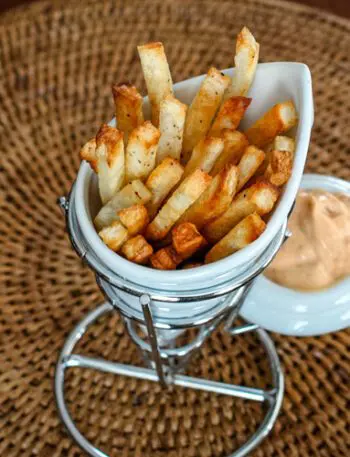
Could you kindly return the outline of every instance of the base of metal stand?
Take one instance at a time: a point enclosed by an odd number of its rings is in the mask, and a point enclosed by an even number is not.
[[[283,399],[284,381],[279,359],[272,341],[265,331],[252,324],[229,329],[226,324],[225,330],[234,335],[251,331],[255,331],[266,351],[270,365],[273,387],[269,391],[250,387],[245,387],[177,374],[173,374],[167,381],[177,386],[207,391],[267,404],[268,408],[264,419],[257,430],[242,447],[232,453],[229,457],[242,457],[248,455],[270,432],[277,418]],[[65,373],[68,368],[76,367],[83,368],[90,368],[101,371],[150,381],[159,382],[160,380],[156,370],[106,361],[106,360],[87,357],[72,353],[77,343],[84,335],[89,327],[102,316],[115,311],[111,304],[105,303],[90,313],[76,326],[68,337],[62,350],[56,367],[55,378],[55,391],[57,406],[62,420],[71,436],[84,451],[94,457],[107,457],[109,456],[94,446],[80,433],[68,411],[65,400]]]

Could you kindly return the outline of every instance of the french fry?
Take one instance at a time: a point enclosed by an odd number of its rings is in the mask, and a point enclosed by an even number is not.
[[[146,233],[146,238],[152,240],[159,240],[165,237],[174,225],[191,204],[193,204],[209,184],[212,178],[206,173],[198,169],[194,172],[183,181],[170,197],[147,228]]]
[[[177,254],[175,250],[172,246],[167,246],[167,247],[160,249],[156,252],[150,257],[150,263],[153,268],[163,270],[175,270],[178,264],[182,263],[182,257]]]
[[[254,213],[249,215],[239,223],[223,238],[216,244],[213,247],[208,253],[205,258],[205,263],[208,264],[226,257],[235,252],[247,246],[257,239],[265,229],[266,225],[265,223],[257,213]]]
[[[222,238],[236,225],[247,216],[255,212],[261,216],[269,213],[273,208],[279,196],[279,192],[275,187],[265,180],[255,183],[250,187],[242,191],[236,196],[227,210],[222,215],[203,228],[203,233],[206,239],[211,243],[216,243]]]
[[[129,235],[127,229],[118,221],[114,221],[108,226],[99,231],[99,235],[104,243],[113,251],[118,252],[122,246],[127,240]]]
[[[167,157],[155,168],[149,176],[145,184],[152,194],[150,201],[146,205],[150,219],[152,220],[165,199],[170,192],[179,182],[183,174],[183,168],[178,161],[170,157]]]
[[[180,161],[182,147],[183,133],[187,109],[187,105],[183,104],[172,95],[169,95],[161,101],[160,108],[160,112],[159,129],[161,134],[157,151],[157,165],[165,158],[169,156]]]
[[[291,175],[292,171],[294,151],[295,151],[295,143],[293,139],[285,136],[277,136],[271,144],[266,149],[266,156],[264,162],[259,169],[258,173],[266,178],[273,184],[279,187],[286,183]]]
[[[208,72],[189,108],[187,112],[184,131],[182,158],[183,163],[187,163],[190,158],[190,155],[193,149],[198,143],[208,132],[212,121],[218,108],[219,108],[225,90],[230,82],[230,78],[224,75],[214,67],[211,67]]]
[[[278,150],[281,151],[287,151],[293,154],[294,154],[295,148],[295,143],[294,139],[291,138],[286,136],[276,136],[273,141],[268,147],[266,151]]]
[[[143,100],[142,97],[135,86],[128,84],[123,84],[117,85],[115,84],[111,87],[115,105],[115,115],[118,129],[124,132],[124,143],[126,144],[129,133],[138,126],[144,122],[142,107]]]
[[[249,144],[248,140],[244,134],[236,130],[224,130],[222,133],[222,138],[224,142],[224,148],[222,152],[216,161],[210,173],[213,176],[220,172],[226,164],[232,164],[236,165],[239,161],[244,151]]]
[[[209,132],[209,136],[221,136],[221,134],[224,129],[228,129],[235,130],[238,126],[240,122],[243,117],[246,110],[249,106],[252,100],[249,98],[238,96],[234,96],[227,99],[221,106],[216,116],[212,126]]]
[[[134,236],[143,232],[148,224],[149,222],[149,218],[147,210],[145,206],[141,204],[136,204],[126,208],[125,208],[118,212],[118,215],[122,224],[126,227],[130,235],[130,236]]]
[[[97,167],[96,146],[96,140],[97,139],[93,138],[90,140],[81,148],[80,153],[80,159],[88,162],[93,170],[97,173]]]
[[[268,144],[265,148],[265,157],[264,161],[256,172],[256,176],[263,176],[265,172],[270,161],[271,161],[272,153],[274,150],[279,151],[285,151],[290,152],[291,156],[293,157],[295,149],[295,143],[293,139],[289,137],[285,136],[278,136],[274,138],[273,142]]]
[[[199,267],[203,265],[203,263],[199,262],[190,262],[185,264],[179,269],[190,269]]]
[[[139,264],[146,264],[150,258],[153,253],[153,248],[145,239],[142,235],[138,235],[132,238],[131,238],[124,243],[121,249],[121,253],[130,261]]]
[[[233,96],[246,96],[250,88],[254,78],[259,58],[259,45],[247,27],[244,27],[238,35],[236,45],[236,52],[234,60],[235,62],[235,71],[233,76],[231,85],[228,88],[224,96],[225,100]]]
[[[272,184],[279,187],[285,184],[291,176],[293,163],[293,154],[289,151],[285,151],[273,150],[269,156],[269,162],[264,174],[264,177]]]
[[[152,109],[152,122],[157,128],[159,124],[159,114],[161,101],[167,96],[173,93],[172,79],[163,44],[159,42],[154,42],[137,47],[138,51],[150,101]]]
[[[105,205],[101,208],[94,221],[96,227],[98,231],[109,225],[114,221],[119,221],[118,211],[136,204],[146,204],[151,198],[151,193],[140,180],[135,180],[125,186]]]
[[[207,243],[203,236],[198,231],[194,225],[190,223],[183,223],[172,230],[172,245],[160,249],[151,256],[150,261],[151,264],[154,268],[164,270],[174,270],[182,262],[190,257],[199,249],[206,245]]]
[[[125,159],[124,152],[123,133],[117,129],[104,124],[97,133],[96,138],[96,152],[99,190],[101,198],[103,204],[106,204],[121,187],[123,183],[125,174]]]
[[[248,146],[245,150],[243,155],[238,165],[239,175],[239,180],[237,190],[240,190],[249,180],[255,173],[263,162],[265,157],[265,153],[261,150],[254,146]]]
[[[156,154],[160,133],[158,129],[152,125],[151,121],[146,121],[130,133],[126,151],[126,180],[129,181],[136,179],[143,179],[147,178],[154,168],[156,160]]]
[[[186,222],[190,222],[196,226],[198,230],[202,230],[203,227],[211,221],[215,219],[228,209],[229,206],[236,191],[238,180],[238,170],[236,166],[231,165],[227,165],[219,174],[215,176],[207,188],[200,196],[187,210],[180,218],[177,225]]]
[[[199,142],[194,148],[190,159],[185,167],[184,173],[182,179],[183,179],[192,173],[196,169],[198,168],[208,173],[210,172],[216,161],[222,152],[224,148],[224,142],[221,138],[211,137],[206,137],[199,141]]]
[[[172,245],[175,250],[180,257],[184,260],[190,257],[200,248],[206,245],[207,243],[203,236],[199,232],[194,224],[188,222],[184,222],[179,225],[173,229],[171,233],[172,237]]]
[[[293,101],[286,101],[288,102],[279,103],[275,105],[251,126],[245,133],[250,143],[258,147],[263,147],[269,144],[278,135],[287,131],[296,125],[298,119],[296,110]]]

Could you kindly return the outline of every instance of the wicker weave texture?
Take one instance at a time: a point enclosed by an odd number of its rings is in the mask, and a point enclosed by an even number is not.
[[[91,272],[79,260],[71,248],[64,229],[64,221],[55,199],[69,190],[79,164],[77,150],[95,132],[102,121],[108,121],[113,115],[111,83],[129,80],[145,90],[135,45],[152,40],[162,40],[165,45],[174,80],[178,81],[205,72],[211,64],[221,68],[233,66],[234,38],[243,24],[250,27],[261,44],[261,61],[301,61],[309,65],[313,75],[315,102],[315,123],[307,170],[350,179],[350,23],[311,9],[273,0],[199,1],[73,1],[42,2],[4,14],[0,19],[0,81],[1,211],[0,234],[1,249],[0,366],[0,455],[6,457],[76,457],[84,455],[65,433],[56,413],[52,385],[56,359],[67,333],[80,318],[102,300]],[[244,442],[257,425],[263,414],[260,405],[177,388],[164,394],[157,385],[84,370],[70,372],[68,379],[68,399],[72,415],[88,438],[112,456],[169,456],[218,457],[227,455]],[[271,435],[252,455],[256,457],[344,457],[349,455],[349,333],[344,331],[317,338],[274,337],[286,373],[286,394],[282,412]],[[258,387],[268,383],[266,362],[261,349],[252,335],[234,339],[218,331],[204,346],[190,373]],[[91,330],[80,346],[80,352],[124,362],[141,363],[136,349],[126,334],[118,316],[103,320]]]

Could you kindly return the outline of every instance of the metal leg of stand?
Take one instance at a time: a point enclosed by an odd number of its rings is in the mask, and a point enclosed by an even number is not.
[[[145,294],[140,297],[140,302],[145,320],[148,336],[156,369],[159,381],[163,388],[167,387],[167,382],[164,371],[161,356],[159,349],[156,332],[154,327],[153,322],[150,306],[151,304],[151,300],[149,296]]]
[[[105,360],[81,356],[73,353],[74,347],[87,331],[88,327],[105,314],[110,313],[115,310],[109,303],[105,303],[87,315],[73,330],[67,339],[58,360],[55,375],[55,393],[58,410],[63,422],[71,436],[86,453],[93,457],[107,457],[109,456],[94,446],[80,433],[68,411],[64,396],[65,382],[65,371],[71,367],[90,368],[118,375],[127,376],[150,381],[159,382],[161,372],[151,369],[110,362]],[[273,388],[268,391],[256,388],[239,386],[176,374],[172,378],[172,383],[178,386],[222,394],[268,404],[268,410],[266,416],[258,429],[242,447],[228,457],[243,457],[249,454],[270,432],[276,419],[282,403],[284,387],[283,375],[280,366],[279,360],[273,342],[264,330],[258,328],[257,333],[266,351],[269,361],[272,374]],[[142,299],[146,319],[152,319],[149,300]],[[150,338],[154,329],[153,324],[148,330]],[[154,350],[159,354],[159,348],[155,345]],[[229,333],[234,334],[235,329],[231,329]],[[153,343],[157,344],[156,338]]]
[[[200,348],[205,340],[218,326],[225,317],[225,314],[222,315],[213,320],[211,323],[203,325],[196,336],[189,343],[185,344],[180,347],[176,347],[176,340],[171,347],[162,347],[158,346],[158,350],[163,364],[166,364],[167,374],[166,372],[167,379],[166,380],[168,385],[172,382],[171,378],[175,372],[182,371],[186,367],[190,360]],[[149,354],[152,354],[154,361],[154,350],[137,332],[137,325],[131,319],[125,318],[125,322],[129,335],[136,344],[147,362],[149,363]]]
[[[248,294],[252,287],[255,280],[255,278],[243,286],[244,288],[243,292],[238,305],[233,309],[229,315],[225,324],[225,330],[227,331],[231,328],[234,321],[237,317],[242,306]]]

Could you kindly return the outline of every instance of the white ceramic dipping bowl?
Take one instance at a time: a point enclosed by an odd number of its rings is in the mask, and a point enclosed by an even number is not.
[[[247,320],[257,324],[265,329],[288,335],[301,336],[314,336],[339,330],[350,326],[350,276],[344,279],[333,286],[321,291],[309,292],[296,291],[276,284],[262,274],[256,281],[241,310],[241,315]],[[304,174],[301,184],[302,189],[320,189],[332,192],[338,192],[350,194],[350,183],[334,177],[314,174]]]
[[[100,262],[112,272],[135,283],[141,287],[156,289],[165,296],[169,293],[179,292],[191,294],[191,290],[200,290],[236,278],[239,274],[252,268],[254,262],[267,248],[274,239],[286,220],[295,199],[301,180],[308,149],[313,121],[313,103],[311,77],[308,66],[298,63],[267,63],[258,65],[255,79],[249,95],[253,100],[245,116],[243,129],[250,125],[276,103],[292,99],[296,106],[299,116],[298,126],[293,133],[296,141],[296,148],[292,176],[287,184],[264,233],[248,247],[220,261],[194,269],[178,271],[159,271],[132,263],[107,248],[99,237],[93,225],[93,220],[100,207],[96,176],[87,163],[82,162],[70,203],[74,212],[88,251],[93,252]],[[169,318],[186,319],[193,315],[212,309],[223,298],[216,298],[204,301],[169,303],[153,302],[153,315],[163,319]],[[205,74],[174,85],[175,96],[189,105],[205,76]],[[116,290],[117,295],[139,313],[141,309],[137,297],[127,293]],[[228,69],[223,72],[232,76],[234,69]]]

